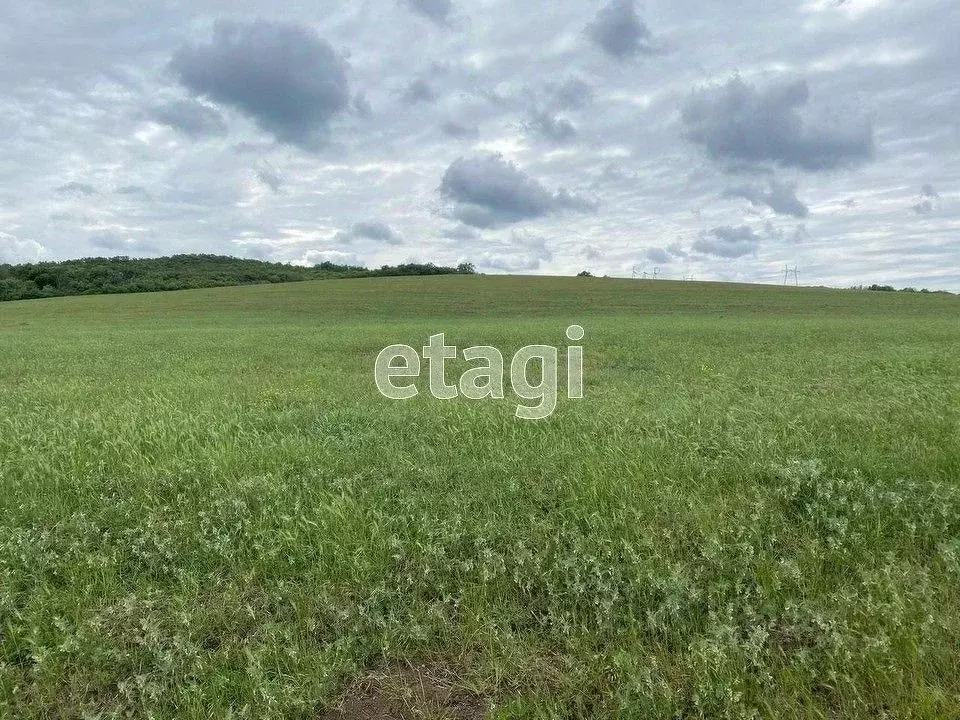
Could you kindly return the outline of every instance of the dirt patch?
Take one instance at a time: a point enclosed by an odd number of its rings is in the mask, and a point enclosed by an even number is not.
[[[370,673],[354,683],[347,691],[336,706],[320,715],[320,720],[481,720],[485,717],[488,704],[485,698],[466,688],[458,674],[451,667],[437,664],[396,664],[374,673]]]

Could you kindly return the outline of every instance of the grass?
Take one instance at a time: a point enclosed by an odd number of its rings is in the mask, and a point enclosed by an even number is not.
[[[0,305],[0,718],[325,718],[358,680],[404,663],[433,668],[484,701],[491,718],[960,718],[960,300],[953,297],[713,284],[541,278],[440,277],[337,281],[140,295],[50,299]],[[378,350],[398,341],[419,347],[436,331],[456,345],[490,344],[510,354],[525,343],[565,344],[564,331],[573,322],[585,326],[586,400],[562,402],[551,420],[526,424],[513,418],[516,400],[388,403],[376,392],[371,371]]]

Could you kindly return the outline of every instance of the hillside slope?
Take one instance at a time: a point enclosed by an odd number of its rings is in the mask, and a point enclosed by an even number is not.
[[[59,298],[0,304],[0,717],[318,718],[393,717],[506,718],[946,718],[960,706],[960,441],[960,299],[941,296],[627,280],[455,276],[343,280],[132,295]],[[418,350],[440,332],[451,346],[496,346],[508,361],[525,344],[555,345],[561,356],[556,410],[546,421],[517,420],[518,397],[508,376],[503,399],[431,398],[425,362],[414,400],[389,401],[378,393],[372,371],[380,349],[399,342]],[[585,399],[566,394],[567,327],[583,325]],[[446,365],[450,385],[471,365],[461,358]]]

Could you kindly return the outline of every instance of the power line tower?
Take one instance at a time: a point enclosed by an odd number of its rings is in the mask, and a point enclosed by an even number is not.
[[[642,271],[642,267],[638,265],[634,265],[632,268],[632,278],[636,279],[641,276]]]
[[[785,265],[784,269],[784,273],[783,284],[788,286],[791,277],[795,286],[799,286],[798,271],[797,266],[791,267]]]

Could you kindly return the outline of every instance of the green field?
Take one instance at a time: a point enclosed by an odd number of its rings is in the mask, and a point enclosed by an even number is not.
[[[960,718],[960,297],[657,281],[452,276],[330,281],[154,294],[65,298],[0,304],[0,718],[322,718],[383,716],[438,718]],[[386,344],[421,346],[436,332],[455,345],[495,345],[508,355],[524,344],[568,345],[563,332],[574,322],[584,326],[586,399],[562,401],[549,421],[519,422],[510,390],[503,401],[385,401],[373,383],[373,359]]]

